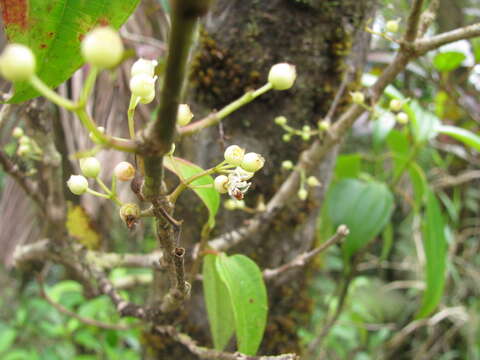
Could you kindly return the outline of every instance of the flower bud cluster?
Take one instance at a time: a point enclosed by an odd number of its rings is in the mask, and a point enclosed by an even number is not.
[[[274,119],[275,124],[281,127],[286,133],[282,135],[282,140],[285,142],[290,142],[293,136],[300,136],[303,141],[309,141],[312,136],[318,134],[318,131],[313,131],[309,125],[304,125],[301,130],[295,129],[288,125],[288,119],[284,116],[279,116]]]
[[[18,145],[16,153],[19,157],[36,159],[36,156],[43,154],[41,150],[35,141],[24,133],[23,129],[19,127],[15,127],[12,132],[12,137],[18,141]]]
[[[405,102],[397,99],[392,99],[389,104],[389,107],[390,111],[395,112],[397,113],[395,117],[396,121],[400,124],[404,125],[408,123],[409,119],[408,115],[404,112],[400,110],[402,110]]]
[[[130,89],[132,93],[132,95],[138,97],[141,103],[146,104],[152,102],[155,97],[155,84],[157,77],[153,74],[155,74],[155,68],[158,63],[154,60],[147,60],[141,58],[134,63],[131,69]]]
[[[260,170],[264,166],[265,160],[261,155],[253,152],[245,153],[245,150],[237,145],[230,145],[225,151],[224,155],[226,167],[236,167],[232,170],[225,171],[229,175],[220,175],[215,178],[214,183],[214,188],[220,193],[228,193],[233,199],[242,200],[244,195],[251,185],[249,181],[254,175],[254,173]]]

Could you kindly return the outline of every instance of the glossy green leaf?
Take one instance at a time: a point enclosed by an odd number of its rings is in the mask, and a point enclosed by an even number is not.
[[[433,60],[433,65],[438,71],[443,72],[447,72],[452,71],[459,67],[466,58],[465,54],[455,51],[451,51],[447,52],[437,53]]]
[[[435,194],[431,191],[427,191],[427,197],[426,210],[424,218],[423,229],[423,241],[426,260],[425,271],[425,275],[426,289],[424,293],[421,307],[416,316],[418,318],[427,317],[436,308],[440,301],[443,293],[445,281],[445,273],[447,257],[447,251],[445,231],[445,224],[439,204]]]
[[[229,292],[223,281],[220,277],[216,269],[216,255],[208,254],[203,258],[203,288],[209,323],[215,349],[219,350],[223,350],[228,343],[234,332],[234,320]]]
[[[380,145],[384,143],[385,140],[389,134],[394,128],[396,123],[394,114],[389,111],[385,111],[377,106],[377,112],[381,114],[381,116],[373,121],[373,128],[372,139],[373,145],[375,149],[379,149]]]
[[[362,248],[379,234],[390,219],[394,205],[394,198],[387,186],[382,183],[370,181],[368,182],[355,179],[343,179],[334,185],[330,190],[327,197],[327,207],[328,215],[335,227],[343,224],[347,225],[350,230],[350,234],[345,240],[343,244],[344,255],[347,260],[356,252]]]
[[[254,261],[243,255],[234,255],[229,257],[224,254],[220,254],[216,260],[216,268],[221,278],[224,282],[229,292],[234,318],[235,330],[238,350],[248,355],[254,355],[257,351],[261,343],[266,325],[268,308],[267,295],[266,289],[261,271]]]
[[[459,141],[463,142],[466,145],[480,152],[480,136],[468,130],[461,128],[453,126],[446,125],[442,125],[437,127],[437,132],[448,135],[454,138]]]
[[[97,0],[93,1],[77,0],[28,0],[4,1],[2,3],[2,14],[6,34],[10,42],[22,43],[30,47],[36,56],[37,62],[37,74],[46,84],[54,88],[66,80],[84,63],[80,53],[80,43],[84,35],[97,25],[108,25],[118,28],[125,22],[135,9],[140,0]],[[39,95],[27,82],[17,82],[15,86],[15,95],[8,101],[14,103],[22,102]]]
[[[215,217],[218,211],[220,203],[220,194],[212,187],[208,188],[194,188],[192,189],[205,205],[209,212],[208,224],[211,229],[215,226]],[[203,169],[196,165],[187,161],[187,160],[175,157],[173,162],[169,157],[164,157],[164,166],[169,170],[173,172],[178,176],[181,176],[184,180],[199,173],[204,171]],[[192,182],[192,186],[213,185],[214,181],[210,175],[206,175]]]
[[[338,156],[337,159],[335,168],[334,172],[336,178],[340,179],[341,178],[350,177],[352,178],[357,177],[361,170],[362,159],[360,153],[354,153],[352,154],[343,154]]]

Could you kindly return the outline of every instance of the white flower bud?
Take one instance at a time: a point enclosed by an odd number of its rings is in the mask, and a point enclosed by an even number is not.
[[[284,116],[279,116],[275,118],[274,121],[277,125],[281,126],[286,125],[287,121],[287,118]]]
[[[394,99],[390,101],[389,105],[389,109],[392,111],[396,112],[401,110],[403,105],[403,104],[400,100]]]
[[[148,104],[152,102],[154,100],[155,96],[155,90],[153,89],[149,95],[144,97],[140,97],[139,99],[140,103],[144,104]]]
[[[73,194],[80,195],[84,194],[87,191],[88,187],[88,182],[86,178],[84,176],[80,175],[71,175],[68,181],[67,180],[67,185],[70,190]]]
[[[100,140],[92,133],[90,131],[89,136],[89,138],[96,144],[101,144]],[[105,132],[105,128],[103,127],[97,127],[97,128],[103,135]]]
[[[407,124],[409,120],[409,119],[408,115],[405,112],[401,112],[396,115],[396,121],[400,124]]]
[[[216,177],[214,181],[214,187],[216,191],[222,194],[227,193],[228,189],[228,184],[229,180],[227,176],[223,175],[220,175]]]
[[[138,74],[131,78],[130,83],[130,89],[133,95],[141,98],[143,97],[147,97],[151,95],[151,93],[155,91],[155,82],[156,78],[153,78],[145,74]]]
[[[249,172],[253,172],[253,173],[259,170],[264,166],[265,160],[262,156],[256,153],[251,152],[246,154],[245,155],[241,164],[240,165],[243,169]]]
[[[30,79],[35,74],[36,62],[35,57],[31,49],[26,46],[19,44],[8,44],[5,48],[0,58],[0,65],[2,74],[7,80],[14,81],[22,81]]]
[[[292,87],[295,81],[296,77],[296,71],[295,66],[287,63],[280,63],[272,66],[269,72],[268,78],[268,82],[272,85],[273,89],[278,90],[286,90]]]
[[[119,163],[118,163],[114,169],[114,173],[117,178],[122,181],[128,181],[132,180],[135,176],[136,171],[133,165],[128,162],[124,161],[123,161]]]
[[[155,73],[155,67],[157,66],[158,62],[154,60],[149,60],[141,58],[140,58],[132,65],[131,72],[131,77],[133,77],[139,74],[145,74],[151,77],[153,77]]]
[[[330,129],[330,122],[325,120],[321,121],[320,121],[318,125],[320,131],[326,131]]]
[[[190,109],[189,105],[187,104],[180,104],[178,108],[177,118],[177,122],[179,126],[184,126],[190,123],[190,122],[194,116]]]
[[[363,93],[358,91],[354,92],[352,92],[351,95],[353,103],[358,104],[363,104],[365,100],[365,97]]]
[[[31,143],[31,141],[29,137],[25,135],[19,138],[19,144],[22,145],[28,145],[28,147]]]
[[[15,127],[13,130],[12,135],[14,138],[19,139],[24,136],[24,132],[22,128],[18,127]]]
[[[306,189],[302,188],[297,192],[297,194],[298,198],[303,201],[307,199],[308,193]]]
[[[22,144],[18,147],[17,151],[17,155],[21,157],[27,156],[31,151],[31,149],[30,145],[26,144]]]
[[[388,20],[385,27],[386,31],[390,32],[395,33],[398,31],[399,27],[399,21],[397,20]]]
[[[120,37],[117,31],[110,27],[98,27],[87,34],[81,44],[81,51],[84,58],[87,62],[101,69],[113,67],[119,63],[123,55],[124,48]]]
[[[284,160],[286,161],[283,161],[281,165],[283,169],[287,170],[291,170],[292,169],[294,165],[292,161],[288,160]]]
[[[96,158],[92,157],[87,157],[89,158],[84,158],[80,159],[80,168],[84,176],[92,178],[97,178],[101,170],[101,166],[99,161]]]
[[[314,176],[309,176],[306,181],[308,186],[313,187],[317,187],[321,185],[320,181]]]
[[[244,157],[245,151],[245,150],[241,148],[237,145],[231,145],[225,150],[224,157],[227,163],[231,164],[232,165],[239,166],[242,162]]]

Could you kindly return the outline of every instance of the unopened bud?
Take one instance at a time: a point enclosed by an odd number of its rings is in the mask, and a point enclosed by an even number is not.
[[[293,167],[294,166],[292,161],[288,160],[284,160],[286,161],[283,161],[281,165],[283,169],[287,170],[291,170]]]
[[[280,63],[272,66],[269,72],[268,78],[268,82],[271,84],[273,89],[278,90],[286,90],[292,87],[295,81],[296,77],[296,71],[295,66],[287,63]]]
[[[388,21],[387,22],[385,28],[387,32],[395,33],[398,31],[399,27],[399,21],[397,20],[390,20]]]
[[[365,98],[364,94],[362,92],[356,91],[351,93],[352,101],[353,103],[358,104],[364,104]]]
[[[405,112],[401,112],[396,115],[396,121],[400,124],[407,124],[409,120],[409,119],[408,115]]]
[[[261,155],[253,152],[245,154],[245,155],[241,164],[240,163],[240,167],[249,172],[253,173],[259,170],[264,166],[265,160]]]
[[[7,80],[14,81],[22,81],[30,79],[35,74],[36,62],[34,54],[29,47],[21,44],[8,44],[5,48],[0,58],[0,65],[2,74]]]
[[[226,162],[232,165],[239,166],[242,162],[244,158],[245,150],[240,147],[237,145],[231,145],[227,147],[225,151],[224,156]]]
[[[328,131],[330,128],[330,122],[325,120],[321,121],[320,121],[318,125],[320,131]]]
[[[26,144],[22,144],[18,147],[17,151],[17,155],[21,157],[27,156],[31,151],[31,149],[30,145]]]
[[[12,135],[14,138],[19,139],[23,136],[24,136],[24,132],[22,128],[18,127],[15,127],[13,130]]]
[[[97,178],[101,170],[101,166],[99,161],[96,158],[92,157],[87,157],[89,158],[84,158],[80,159],[80,168],[84,176],[92,178]]]
[[[291,138],[291,134],[289,133],[285,133],[287,134],[283,134],[282,139],[285,142],[290,142]]]
[[[178,108],[177,118],[177,122],[179,126],[184,126],[190,123],[190,122],[194,116],[190,109],[189,105],[187,104],[180,104]]]
[[[131,91],[133,95],[141,98],[145,98],[152,95],[150,94],[155,91],[155,78],[152,77],[145,74],[138,74],[131,78],[129,85]]]
[[[123,44],[117,31],[110,27],[98,27],[87,34],[81,44],[81,51],[84,58],[87,62],[101,69],[106,68],[111,68],[119,63],[123,55]]]
[[[141,58],[140,58],[132,65],[131,72],[131,77],[133,77],[139,74],[145,74],[151,77],[153,77],[155,73],[155,67],[157,66],[158,62],[155,60],[149,60]]]
[[[308,193],[306,189],[303,188],[299,189],[299,190],[297,194],[298,198],[303,201],[307,199]]]
[[[114,168],[114,173],[117,178],[122,181],[129,181],[133,179],[135,175],[135,169],[133,165],[128,162],[122,161],[116,165],[115,170]]]
[[[390,101],[389,105],[389,109],[392,111],[396,112],[401,110],[403,105],[403,104],[400,100],[394,99]]]
[[[86,178],[84,176],[80,175],[71,175],[68,181],[67,180],[67,185],[71,192],[76,195],[81,195],[85,193],[87,191],[88,187],[88,182]]]
[[[220,175],[216,177],[214,181],[214,187],[216,191],[222,194],[227,193],[228,189],[228,184],[229,180],[227,176],[223,175]]]
[[[307,185],[311,187],[317,187],[321,185],[321,184],[318,179],[314,176],[309,176],[307,179]]]
[[[279,116],[275,118],[274,121],[277,125],[282,126],[287,124],[287,118],[284,116]]]

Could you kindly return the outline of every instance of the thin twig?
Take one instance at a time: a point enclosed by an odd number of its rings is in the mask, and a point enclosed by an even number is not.
[[[265,279],[269,280],[275,277],[284,272],[295,268],[304,266],[315,257],[315,256],[324,251],[333,245],[341,242],[349,233],[349,229],[344,225],[340,225],[337,230],[335,234],[329,239],[316,248],[308,252],[303,253],[294,258],[293,260],[275,269],[266,269],[262,272]]]
[[[202,347],[197,345],[196,341],[186,334],[180,333],[172,326],[158,326],[153,329],[158,333],[168,336],[185,346],[191,353],[202,359],[211,360],[300,360],[299,356],[295,354],[284,354],[273,356],[249,356],[238,352],[234,353],[230,353]]]
[[[46,210],[44,204],[45,199],[37,189],[36,184],[29,179],[23,172],[19,170],[18,166],[12,162],[4,152],[0,149],[0,164],[5,172],[10,175],[33,201],[37,204],[39,209],[45,214]]]

